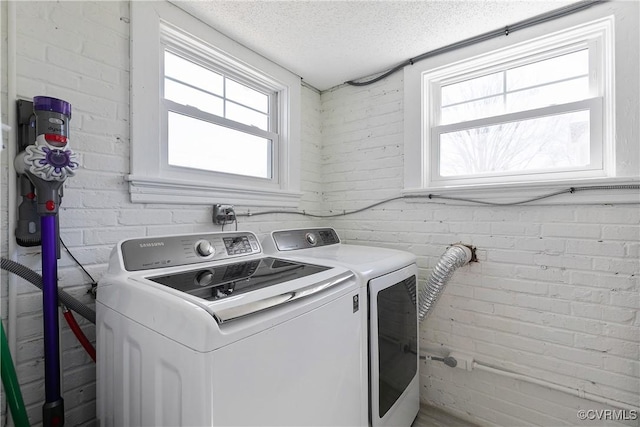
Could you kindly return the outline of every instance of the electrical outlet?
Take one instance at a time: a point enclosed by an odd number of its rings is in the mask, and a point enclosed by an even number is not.
[[[455,367],[460,369],[464,369],[470,372],[473,368],[474,361],[473,356],[464,353],[450,352],[449,357],[456,359],[457,363]]]
[[[215,204],[213,207],[213,211],[212,220],[214,224],[224,224],[232,222],[236,220],[235,213],[232,205]]]

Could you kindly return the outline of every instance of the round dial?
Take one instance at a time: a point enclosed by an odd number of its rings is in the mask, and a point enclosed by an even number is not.
[[[195,249],[198,255],[202,256],[203,257],[209,257],[215,254],[215,249],[214,247],[209,241],[205,240],[199,240],[195,245]]]
[[[210,270],[205,270],[198,273],[195,279],[196,284],[199,286],[208,286],[212,284],[213,284],[214,273]]]
[[[317,243],[317,238],[315,234],[313,233],[307,233],[305,237],[307,241],[310,245],[315,246]]]

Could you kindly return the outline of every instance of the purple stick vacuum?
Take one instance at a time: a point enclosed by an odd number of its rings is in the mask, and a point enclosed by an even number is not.
[[[45,402],[43,406],[43,425],[47,427],[58,427],[64,425],[64,403],[61,395],[60,378],[60,363],[58,302],[57,260],[59,256],[59,231],[57,219],[61,197],[62,186],[67,177],[73,176],[78,165],[75,154],[67,148],[68,138],[68,123],[71,117],[71,105],[67,102],[54,98],[46,97],[34,97],[33,107],[36,120],[36,140],[34,145],[29,145],[15,159],[16,171],[27,176],[36,189],[37,211],[40,217],[42,252],[43,309],[45,359]]]

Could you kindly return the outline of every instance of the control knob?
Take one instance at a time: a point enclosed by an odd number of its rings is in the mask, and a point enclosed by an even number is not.
[[[196,277],[195,280],[196,285],[203,287],[205,286],[209,286],[213,284],[214,273],[210,270],[206,270],[199,272]]]
[[[305,236],[306,240],[311,246],[315,246],[317,243],[317,238],[315,234],[313,233],[307,233]]]
[[[209,241],[205,240],[198,240],[200,241],[196,242],[195,247],[197,254],[203,257],[209,257],[214,255],[215,253],[215,249],[214,247]]]

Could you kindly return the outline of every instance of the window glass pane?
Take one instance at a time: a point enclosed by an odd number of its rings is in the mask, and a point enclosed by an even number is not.
[[[233,101],[264,113],[268,113],[269,99],[267,95],[263,93],[234,81],[230,79],[226,79],[226,98]]]
[[[558,83],[519,91],[507,94],[506,98],[507,106],[507,111],[511,112],[520,111],[576,101],[586,98],[589,90],[589,85],[588,76],[576,79],[563,81]]]
[[[590,162],[590,150],[589,111],[574,112],[539,118],[447,133],[440,136],[440,176],[449,177],[482,174],[511,173],[538,170],[552,171],[558,169],[588,166]]]
[[[441,87],[441,112],[439,124],[448,124],[495,116],[502,114],[581,100],[589,97],[589,83],[588,50],[585,49],[519,67]]]
[[[272,141],[268,139],[259,137],[169,111],[168,120],[168,161],[170,165],[263,178],[271,178],[271,163]]]
[[[222,98],[212,95],[166,78],[165,77],[164,97],[169,100],[176,102],[180,104],[197,108],[201,110],[215,115],[222,116],[224,112]]]
[[[239,105],[232,102],[226,101],[226,118],[265,130],[269,130],[268,116],[267,115],[245,107]]]
[[[165,50],[164,55],[164,67],[165,76],[180,81],[209,92],[219,95],[223,95],[223,76]]]
[[[478,100],[454,105],[448,107],[442,108],[440,124],[458,123],[464,121],[497,115],[505,113],[504,99],[503,95],[499,95]]]
[[[511,69],[507,71],[507,90],[510,91],[539,85],[543,85],[567,79],[588,75],[589,69],[589,64],[588,49],[583,50],[560,56],[537,62]],[[588,86],[587,91],[582,97],[587,97],[588,93]]]
[[[589,83],[588,76],[529,89],[525,89],[500,95],[452,105],[441,109],[440,125],[458,123],[470,120],[495,116],[506,113],[522,111],[581,100],[587,97],[589,89]]]
[[[503,93],[504,89],[503,78],[503,72],[496,73],[449,85],[443,86],[441,90],[441,104],[443,107],[448,105],[466,102],[483,98],[489,96]]]

